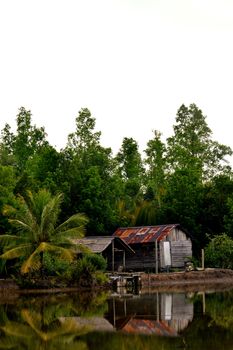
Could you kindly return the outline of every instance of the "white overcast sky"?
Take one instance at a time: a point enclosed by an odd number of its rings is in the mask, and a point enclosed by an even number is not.
[[[196,103],[207,117],[207,122],[213,132],[214,139],[233,148],[232,126],[233,114],[233,0],[0,0],[0,129],[8,122],[14,129],[17,110],[21,106],[32,110],[34,124],[45,127],[50,143],[59,149],[65,146],[68,134],[75,130],[75,118],[82,107],[88,107],[96,119],[96,130],[102,132],[101,144],[112,148],[114,153],[119,150],[123,137],[133,137],[139,144],[141,152],[145,148],[147,141],[153,137],[152,130],[156,129],[162,132],[164,139],[171,136],[177,111],[181,104]]]

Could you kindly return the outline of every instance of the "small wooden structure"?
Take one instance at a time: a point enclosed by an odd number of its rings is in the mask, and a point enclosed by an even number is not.
[[[80,239],[73,239],[72,242],[78,245],[82,245],[89,249],[93,253],[101,254],[107,261],[107,267],[108,271],[124,271],[126,267],[126,261],[130,256],[134,255],[133,249],[124,241],[120,237],[108,236],[90,236]]]
[[[155,271],[157,274],[159,270],[168,270],[169,268],[184,269],[186,261],[192,256],[192,243],[190,234],[178,224],[171,224],[169,225],[148,226],[138,227],[132,227],[118,228],[114,234],[115,237],[119,237],[135,251],[135,255],[128,257],[126,261],[126,270],[139,271]]]

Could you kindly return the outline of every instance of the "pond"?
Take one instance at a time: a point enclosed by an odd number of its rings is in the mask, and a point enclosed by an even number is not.
[[[0,349],[63,350],[106,349],[117,350],[121,349],[138,350],[198,349],[205,350],[233,349],[233,290],[217,292],[186,292],[182,291],[176,292],[166,291],[160,292],[156,291],[137,294],[121,294],[105,292],[97,293],[86,293],[47,295],[18,296],[14,295],[6,297],[0,294]]]

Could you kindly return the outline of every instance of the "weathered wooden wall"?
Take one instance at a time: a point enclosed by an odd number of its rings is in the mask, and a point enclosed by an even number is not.
[[[134,251],[135,251],[135,255],[127,256],[126,259],[126,268],[129,272],[129,270],[138,271],[154,271],[155,269],[155,244],[153,243],[149,243],[145,245],[137,244],[135,244],[131,246]]]
[[[174,229],[170,234],[160,241],[158,243],[158,268],[161,269],[165,268],[164,260],[163,243],[164,241],[170,242],[171,266],[173,268],[185,268],[185,263],[192,254],[192,243],[189,237],[182,231],[178,229]],[[141,271],[155,271],[156,262],[155,251],[155,242],[149,242],[151,243],[136,244],[132,244],[131,247],[135,250],[135,255],[130,256],[126,257],[126,270]]]
[[[191,240],[188,240],[184,241],[172,241],[171,244],[171,253],[172,263],[172,267],[176,268],[177,267],[181,267],[185,265],[185,263],[188,259],[188,258],[192,257],[192,245]]]

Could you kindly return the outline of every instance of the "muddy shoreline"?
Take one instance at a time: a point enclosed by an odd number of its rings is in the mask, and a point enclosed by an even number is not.
[[[185,291],[190,292],[224,290],[233,289],[233,270],[225,269],[206,269],[202,271],[178,272],[153,274],[155,273],[141,273],[140,276],[141,281],[140,292],[144,293],[148,292],[171,291]],[[111,290],[111,285],[98,288],[94,287],[95,288],[70,287],[52,288],[21,289],[17,285],[14,281],[10,279],[0,280],[0,298],[12,296],[39,294],[66,293],[92,291],[97,289],[102,290]]]
[[[206,269],[202,271],[178,272],[169,273],[153,274],[141,274],[141,287],[142,291],[148,290],[161,291],[169,290],[178,291],[204,291],[213,290],[211,291],[220,290],[226,290],[233,289],[233,270],[225,269]]]

